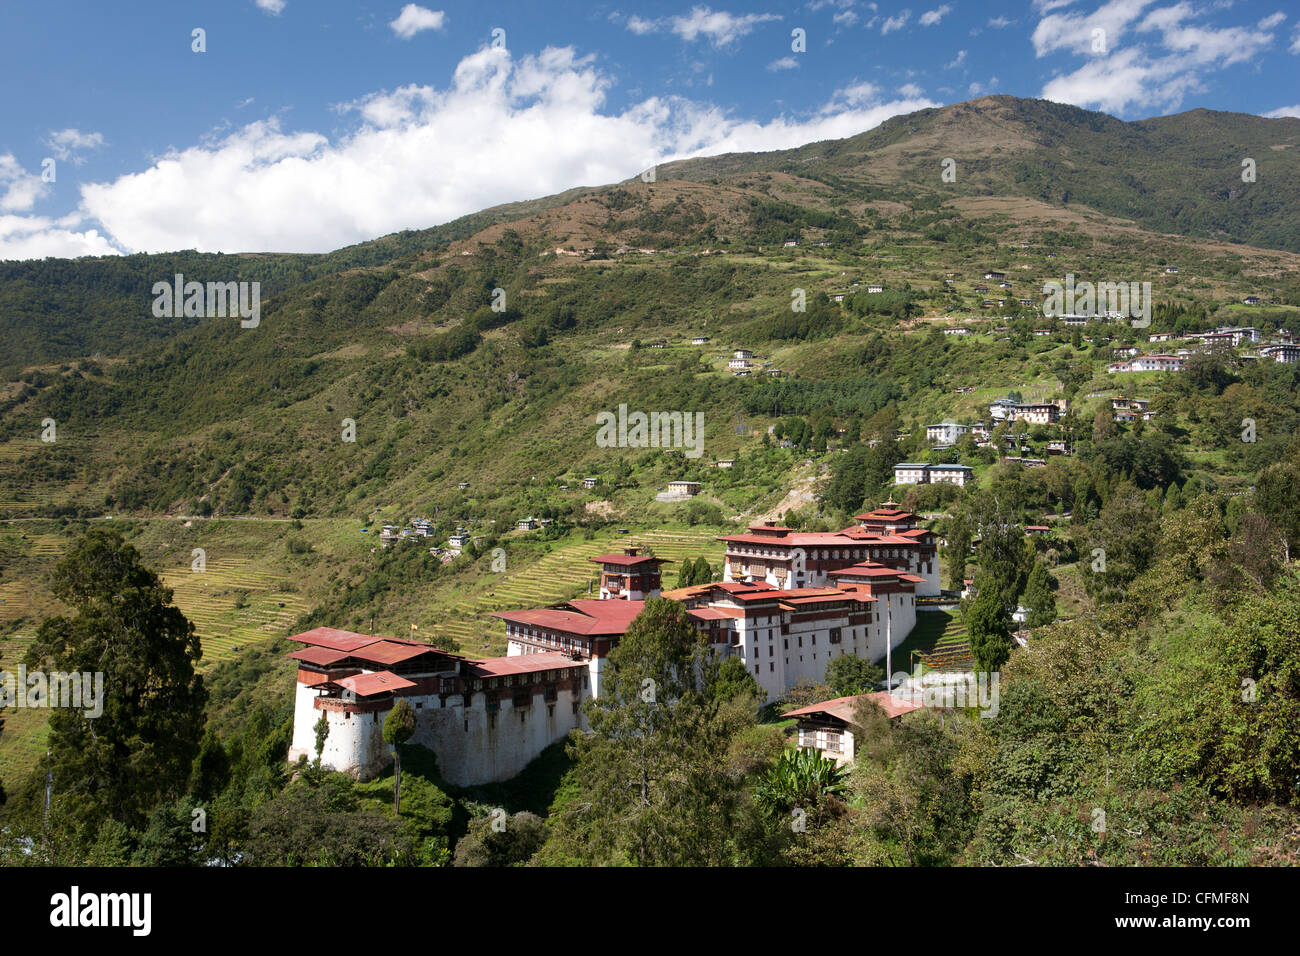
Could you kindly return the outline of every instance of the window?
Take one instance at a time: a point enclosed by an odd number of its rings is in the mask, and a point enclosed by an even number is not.
[[[769,669],[770,673],[774,673],[774,663],[770,663],[769,665]]]
[[[788,638],[783,640],[783,650],[787,650],[789,649],[788,644]]]
[[[755,672],[756,674],[760,673],[760,665],[756,664],[755,665]]]
[[[488,713],[488,725],[489,729],[496,729],[496,724],[497,714],[494,712]]]

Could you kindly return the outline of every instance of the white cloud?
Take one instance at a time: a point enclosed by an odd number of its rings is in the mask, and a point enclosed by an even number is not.
[[[61,220],[52,220],[47,217],[0,215],[0,260],[33,259],[49,257],[75,257],[91,255],[110,255],[121,254],[118,249],[95,229],[77,231],[76,226],[80,224],[80,217],[75,215]]]
[[[81,187],[83,212],[122,250],[325,251],[406,228],[425,228],[492,205],[552,194],[579,185],[621,181],[653,165],[677,159],[737,151],[765,151],[855,135],[894,115],[939,105],[908,88],[892,99],[868,82],[839,89],[821,109],[810,115],[744,121],[714,106],[677,97],[651,97],[615,112],[603,108],[611,80],[569,47],[514,59],[506,50],[485,48],[461,60],[447,89],[413,85],[373,94],[343,108],[357,122],[354,130],[334,140],[315,132],[283,130],[275,119],[250,123],[218,140],[171,151],[140,172]],[[85,233],[61,237],[69,249],[78,241],[88,252],[109,244],[103,235]]]
[[[427,30],[442,30],[446,14],[442,11],[433,11],[413,3],[407,3],[402,9],[398,17],[389,23],[390,27],[400,39],[410,39],[420,32]]]
[[[38,199],[46,192],[46,185],[38,174],[27,173],[12,153],[0,154],[0,212],[19,212],[30,210]]]
[[[886,19],[881,28],[881,34],[884,35],[902,28],[907,22],[910,17],[911,13],[910,9],[904,9],[897,15]]]
[[[1262,114],[1265,118],[1274,118],[1291,117],[1300,118],[1300,104],[1290,106],[1282,107],[1278,109]]]
[[[1033,41],[1039,57],[1061,49],[1093,56],[1089,62],[1070,73],[1056,76],[1045,85],[1040,95],[1047,99],[1116,112],[1134,108],[1177,108],[1188,94],[1205,91],[1207,76],[1215,70],[1252,61],[1272,43],[1273,35],[1264,24],[1281,22],[1269,16],[1254,27],[1206,27],[1191,23],[1200,13],[1186,1],[1143,13],[1153,0],[1112,0],[1085,17],[1071,12],[1046,16],[1034,30]],[[1104,31],[1102,49],[1093,52],[1094,30]],[[1128,38],[1138,41],[1122,48],[1119,41]]]
[[[1007,18],[1003,16],[999,16],[990,19],[987,23],[988,26],[995,29],[1002,29],[1015,23],[1016,21]]]
[[[878,87],[868,82],[863,82],[837,89],[833,95],[831,101],[824,107],[824,111],[832,111],[852,109],[878,100],[880,91]]]
[[[767,65],[766,69],[770,71],[782,71],[797,68],[800,64],[795,56],[787,56],[773,61]]]
[[[926,27],[938,24],[943,17],[952,10],[949,4],[945,4],[933,10],[927,11],[922,14],[918,21],[921,26]]]
[[[1258,27],[1262,29],[1270,29],[1283,23],[1287,17],[1285,13],[1280,12],[1276,12],[1262,19],[1258,23]]]
[[[1294,34],[1292,42],[1289,48],[1290,53],[1300,54],[1300,25],[1298,25]]]
[[[917,84],[909,83],[902,86],[898,89],[899,94],[907,98],[918,98],[923,96],[923,91]]]
[[[256,5],[259,9],[277,16],[286,8],[286,0],[255,0]]]
[[[78,151],[96,149],[104,145],[103,135],[99,133],[84,133],[72,127],[56,132],[52,132],[46,142],[56,160],[65,161],[71,158],[78,165],[85,160],[75,155]]]
[[[844,10],[833,15],[832,20],[835,24],[845,26],[851,26],[858,21],[858,14],[852,10]]]
[[[627,25],[627,29],[636,34],[643,35],[653,32],[659,27],[655,21],[642,18],[636,15],[632,15],[628,20]]]
[[[1119,45],[1124,29],[1141,15],[1143,11],[1154,0],[1111,0],[1090,14],[1082,14],[1074,12],[1054,13],[1041,19],[1031,36],[1037,56],[1041,57],[1060,49],[1086,54],[1092,52],[1094,40],[1094,30],[1103,30],[1107,48],[1114,49]]]
[[[729,46],[752,31],[760,23],[783,19],[777,14],[747,14],[738,16],[724,11],[714,11],[706,6],[696,6],[688,16],[677,16],[670,19],[671,31],[690,43],[704,37],[715,47]]]
[[[967,55],[967,51],[963,49],[964,50],[959,50],[955,58],[945,66],[945,69],[953,69],[963,64]]]

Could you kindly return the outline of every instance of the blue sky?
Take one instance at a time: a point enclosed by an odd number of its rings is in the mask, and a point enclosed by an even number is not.
[[[1198,107],[1300,117],[1300,12],[1291,0],[1027,0],[1011,3],[811,1],[804,3],[458,3],[344,2],[340,0],[145,0],[128,4],[7,0],[0,14],[0,69],[9,94],[0,124],[0,259],[195,248],[206,251],[324,251],[404,228],[424,228],[491,205],[627,178],[659,161],[731,151],[776,149],[859,133],[893,115],[996,93],[1048,98],[1134,120]],[[203,29],[203,52],[195,52],[194,29]]]

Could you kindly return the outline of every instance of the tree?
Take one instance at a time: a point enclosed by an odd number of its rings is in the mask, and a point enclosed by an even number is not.
[[[1052,576],[1043,563],[1036,561],[1029,575],[1023,599],[1024,604],[1031,610],[1026,622],[1030,628],[1046,626],[1054,622],[1057,614]]]
[[[1115,492],[1089,530],[1088,545],[1090,553],[1083,556],[1086,563],[1083,578],[1085,591],[1096,600],[1113,602],[1124,599],[1130,585],[1152,562],[1158,537],[1159,522],[1143,495],[1133,486],[1129,485]]]
[[[382,732],[384,740],[392,747],[395,765],[394,786],[394,812],[400,814],[401,763],[400,747],[415,733],[416,718],[413,706],[404,698],[399,698],[385,719]]]
[[[249,819],[248,838],[243,847],[243,863],[264,866],[360,866],[415,865],[421,863],[419,839],[412,822],[376,811],[358,809],[361,803],[347,774],[332,773],[317,787],[300,778],[280,793],[257,806]]]
[[[725,771],[729,742],[740,729],[755,724],[750,708],[725,704],[717,692],[720,664],[682,603],[651,597],[608,656],[599,696],[586,702],[590,732],[570,744],[576,763],[571,775],[573,801],[552,814],[555,845],[548,843],[547,851],[569,861],[650,865],[718,865],[728,860],[728,848],[737,835],[739,781]]]
[[[1300,545],[1300,496],[1295,492],[1300,486],[1300,464],[1293,460],[1274,464],[1264,469],[1260,474],[1255,486],[1255,500],[1258,508],[1274,525],[1282,537],[1284,560],[1290,561],[1293,546]]]
[[[718,671],[717,680],[714,686],[714,696],[721,701],[729,701],[746,694],[760,702],[764,695],[753,675],[746,666],[742,658],[738,656],[729,656],[722,661]]]
[[[54,595],[76,611],[73,617],[59,615],[43,622],[26,656],[26,666],[72,675],[97,675],[102,707],[59,707],[50,709],[48,754],[39,771],[52,770],[54,791],[76,795],[74,812],[92,833],[107,818],[141,829],[154,806],[183,795],[203,733],[206,692],[195,667],[202,653],[193,626],[171,602],[173,592],[140,563],[138,552],[114,529],[92,528],[54,569],[50,584]]]
[[[832,659],[827,665],[824,677],[826,683],[830,685],[837,696],[853,696],[869,692],[885,677],[883,668],[864,658],[853,655],[846,654]]]
[[[966,623],[972,655],[978,672],[991,673],[998,670],[1009,658],[1012,645],[1007,613],[995,590],[981,590],[966,615]]]
[[[684,560],[679,571],[677,586],[684,587],[713,582],[714,571],[705,557],[701,555],[694,560],[688,559]]]
[[[965,512],[959,510],[950,525],[946,536],[947,540],[944,555],[947,561],[949,572],[949,588],[958,592],[964,588],[966,569],[973,537],[970,523]]]
[[[1014,608],[1027,580],[1032,553],[1027,547],[1022,527],[1005,519],[985,522],[980,528],[981,540],[977,553],[978,570],[977,587],[981,594],[992,592],[1009,612]]]
[[[1094,419],[1092,437],[1093,443],[1099,443],[1114,438],[1118,433],[1112,409],[1103,406],[1098,409]]]
[[[321,760],[324,748],[329,732],[329,725],[327,711],[322,711],[320,717],[314,726],[315,742],[315,750],[317,762]]]
[[[469,820],[468,833],[457,842],[453,865],[459,867],[497,867],[525,865],[545,842],[546,830],[544,820],[532,813],[523,811],[502,819],[496,815],[479,816]]]

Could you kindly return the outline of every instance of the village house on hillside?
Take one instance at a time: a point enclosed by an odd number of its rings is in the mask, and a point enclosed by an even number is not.
[[[1132,360],[1111,363],[1106,370],[1109,374],[1130,372],[1134,373],[1159,371],[1180,372],[1184,370],[1186,363],[1183,356],[1159,354],[1135,356]]]
[[[897,721],[905,714],[921,709],[922,704],[902,695],[898,698],[884,691],[860,695],[841,697],[785,712],[782,717],[796,719],[798,748],[813,750],[843,766],[854,762],[857,744],[853,729],[857,722],[856,711],[861,701],[868,700],[877,705],[891,721]]]
[[[728,362],[728,368],[735,370],[745,370],[750,368],[753,357],[753,352],[748,349],[736,349]]]

